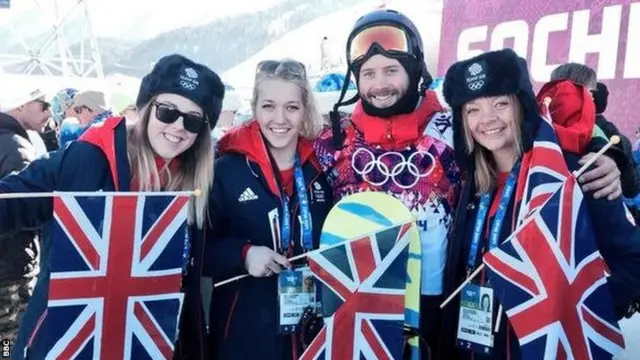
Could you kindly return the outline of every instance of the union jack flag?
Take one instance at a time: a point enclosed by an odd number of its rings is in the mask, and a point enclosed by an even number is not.
[[[180,292],[186,242],[188,238],[186,223],[188,196],[140,196],[128,195],[81,197],[63,195],[54,199],[54,221],[48,306],[45,321],[57,326],[46,326],[45,341],[49,345],[42,359],[136,359],[141,358],[172,359],[178,329],[178,322],[184,295]]]
[[[543,112],[543,117],[532,150],[524,155],[522,169],[527,172],[526,182],[519,182],[517,193],[520,200],[519,226],[509,239],[483,257],[489,278],[519,340],[523,359],[609,359],[624,348],[624,340],[613,313],[612,302],[607,285],[607,267],[597,247],[586,203],[574,176],[569,172],[555,133],[547,114]]]
[[[416,224],[407,224],[391,228],[363,238],[321,251],[310,256],[310,267],[315,276],[325,285],[322,292],[323,312],[325,324],[322,330],[302,355],[301,360],[331,359],[335,360],[356,359],[400,359],[402,354],[408,248],[411,237],[410,228]]]

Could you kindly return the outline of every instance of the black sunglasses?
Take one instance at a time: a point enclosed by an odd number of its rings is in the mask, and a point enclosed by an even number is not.
[[[156,110],[155,115],[158,120],[166,124],[171,124],[178,120],[182,116],[184,129],[189,132],[196,134],[199,134],[208,122],[203,116],[192,114],[182,112],[169,105],[156,102],[155,104]]]

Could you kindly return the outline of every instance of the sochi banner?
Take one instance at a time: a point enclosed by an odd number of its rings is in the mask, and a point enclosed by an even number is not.
[[[639,125],[638,116],[640,112],[640,52],[640,1],[634,0],[444,0],[443,19],[439,58],[439,73],[444,74],[449,65],[456,61],[466,59],[487,51],[510,47],[528,60],[531,75],[537,88],[547,80],[555,67],[563,63],[572,62],[587,64],[596,70],[599,80],[607,85],[610,93],[608,107],[605,114],[609,120],[613,121],[624,134],[632,138]]]

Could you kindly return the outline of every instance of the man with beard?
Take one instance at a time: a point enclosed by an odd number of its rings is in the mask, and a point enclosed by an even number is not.
[[[336,202],[348,195],[365,191],[379,191],[388,193],[401,200],[416,216],[422,244],[421,275],[421,335],[430,346],[421,345],[423,359],[438,357],[436,346],[441,314],[439,306],[443,299],[443,275],[446,261],[447,235],[452,224],[462,184],[462,175],[456,163],[453,147],[452,117],[433,90],[427,90],[432,81],[424,59],[423,43],[415,25],[404,15],[396,11],[384,9],[371,12],[358,19],[347,41],[347,80],[353,73],[359,93],[352,99],[343,102],[349,82],[345,81],[340,98],[331,115],[332,129],[326,130],[315,143],[316,154],[331,185]],[[613,177],[606,177],[593,182],[595,188],[601,189],[615,181],[619,184],[618,173],[612,160],[602,157],[601,166],[592,171],[609,171]],[[339,107],[354,103],[355,107],[350,117],[339,119],[338,112]],[[613,191],[614,195],[620,195],[619,185]]]

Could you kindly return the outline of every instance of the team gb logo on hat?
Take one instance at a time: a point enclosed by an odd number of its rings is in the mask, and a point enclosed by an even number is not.
[[[467,68],[466,81],[469,90],[473,91],[477,91],[483,88],[485,84],[486,75],[484,67],[479,63],[473,63]]]
[[[184,76],[182,73],[180,76],[180,85],[185,89],[194,91],[199,84],[198,77],[198,73],[193,68],[189,67],[188,67],[184,69]]]

